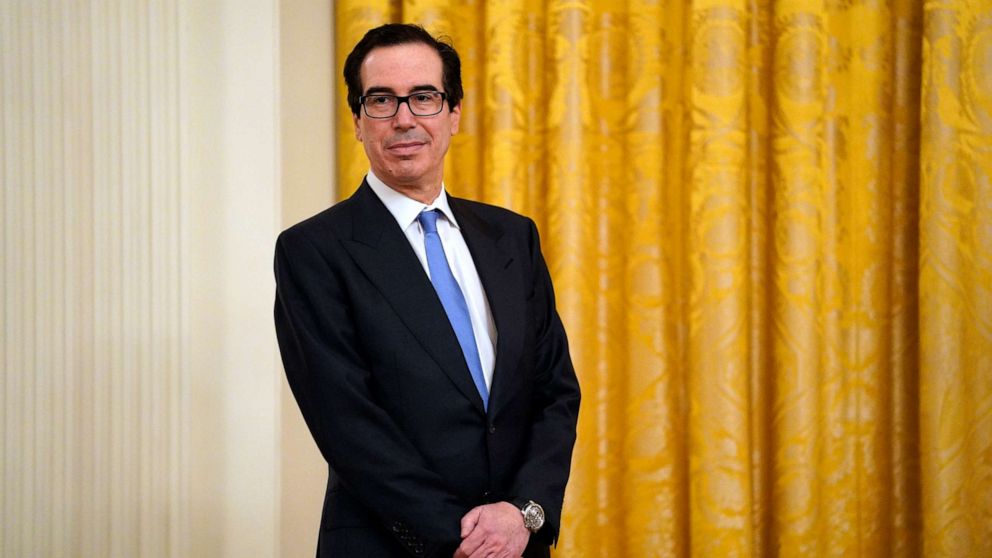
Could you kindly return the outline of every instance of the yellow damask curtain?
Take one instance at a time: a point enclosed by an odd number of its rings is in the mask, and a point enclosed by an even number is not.
[[[388,21],[416,22],[450,37],[463,57],[466,100],[445,178],[452,193],[510,207],[536,218],[585,396],[558,557],[574,558],[678,556],[992,556],[992,3],[987,0],[754,0],[477,2],[344,0],[336,3],[337,66],[367,28]],[[339,108],[338,178],[342,197],[352,191],[368,167],[343,100]]]

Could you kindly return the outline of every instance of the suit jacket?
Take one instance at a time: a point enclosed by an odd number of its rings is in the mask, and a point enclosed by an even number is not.
[[[317,555],[348,557],[451,556],[460,541],[460,518],[473,507],[487,502],[535,500],[546,512],[546,526],[532,537],[526,556],[548,556],[548,545],[556,541],[575,433],[580,394],[534,222],[504,209],[458,198],[448,197],[488,297],[498,336],[488,414],[474,385],[457,340],[429,278],[395,220],[366,182],[352,197],[280,234],[275,255],[276,292],[275,319],[278,339],[288,381],[312,435],[330,468]]]

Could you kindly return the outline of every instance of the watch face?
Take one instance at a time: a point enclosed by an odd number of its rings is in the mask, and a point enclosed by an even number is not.
[[[537,532],[543,526],[545,519],[543,509],[537,504],[533,502],[529,502],[523,509],[524,521],[525,527],[532,532]]]

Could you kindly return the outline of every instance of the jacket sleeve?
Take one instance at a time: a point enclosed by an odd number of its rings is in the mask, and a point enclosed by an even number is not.
[[[423,457],[390,416],[377,402],[370,384],[370,372],[349,313],[356,302],[349,300],[341,271],[328,254],[334,254],[334,248],[321,252],[303,232],[290,230],[279,236],[275,253],[276,298],[274,311],[277,336],[288,381],[306,422],[322,454],[344,487],[369,508],[382,523],[412,555],[449,556],[460,541],[459,522],[468,507],[449,491],[438,474],[431,470]]]
[[[525,454],[511,490],[515,504],[532,499],[545,509],[546,520],[544,528],[535,535],[539,542],[550,545],[557,542],[560,525],[564,493],[570,470],[572,450],[576,439],[576,430],[580,399],[580,389],[570,357],[565,330],[557,312],[551,278],[541,251],[537,228],[530,221],[530,256],[534,291],[532,313],[528,318],[533,320],[536,333],[534,409],[535,413]]]

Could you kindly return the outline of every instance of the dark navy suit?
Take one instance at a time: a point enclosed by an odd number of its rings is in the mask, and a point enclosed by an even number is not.
[[[534,222],[504,209],[452,197],[448,200],[470,251],[488,299],[498,335],[488,414],[474,385],[454,332],[426,273],[397,222],[365,182],[352,197],[280,234],[276,249],[276,329],[288,380],[307,424],[330,468],[318,546],[318,556],[379,558],[452,555],[460,541],[460,518],[474,506],[490,502],[534,500],[543,506],[548,518],[543,529],[532,537],[525,556],[548,556],[548,546],[557,539],[564,491],[570,468],[580,394]]]

